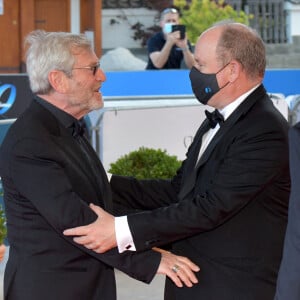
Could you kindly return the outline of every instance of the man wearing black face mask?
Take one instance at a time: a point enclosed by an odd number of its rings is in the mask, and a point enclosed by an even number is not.
[[[226,68],[230,63],[227,63],[219,70],[215,73],[209,74],[202,73],[195,67],[192,68],[190,74],[190,78],[192,86],[193,91],[198,100],[203,104],[206,105],[211,97],[215,94],[221,89],[225,87],[229,84],[229,81],[226,83],[221,87],[219,87],[217,79],[217,74],[218,74]]]
[[[99,217],[96,222],[84,227],[68,230],[65,234],[79,235],[75,241],[100,253],[112,247],[118,245],[119,251],[126,250],[140,251],[169,243],[175,253],[189,257],[202,268],[197,275],[199,283],[190,289],[177,287],[167,279],[165,290],[165,300],[194,300],[198,299],[215,300],[271,300],[274,296],[277,275],[282,253],[283,243],[287,220],[287,214],[290,185],[288,155],[288,123],[273,105],[262,84],[266,63],[264,42],[251,28],[238,23],[220,23],[205,31],[198,39],[195,50],[196,63],[190,73],[191,84],[196,97],[201,102],[217,109],[216,113],[203,122],[196,134],[194,140],[187,153],[187,157],[175,176],[170,180],[140,180],[112,175],[111,184],[114,194],[115,207],[121,215],[136,210],[134,214],[123,217],[114,217],[97,207],[93,207]],[[175,265],[172,270],[179,275],[181,271],[180,265]],[[130,235],[125,235],[126,225]]]

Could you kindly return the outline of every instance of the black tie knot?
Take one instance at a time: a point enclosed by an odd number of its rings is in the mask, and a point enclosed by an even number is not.
[[[85,129],[84,124],[83,124],[79,121],[75,121],[73,124],[73,135],[75,138],[79,136],[83,136],[85,132]]]
[[[224,122],[224,118],[222,114],[216,109],[214,110],[216,111],[210,112],[206,110],[205,111],[206,116],[209,122],[209,126],[212,128],[216,128],[215,127],[218,123],[220,124]]]

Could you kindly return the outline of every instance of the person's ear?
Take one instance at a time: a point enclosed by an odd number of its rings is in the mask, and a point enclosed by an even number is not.
[[[69,84],[69,78],[63,71],[57,70],[52,70],[48,75],[48,79],[51,85],[54,90],[60,93],[64,93],[67,91]]]
[[[230,82],[234,82],[240,75],[240,72],[241,74],[243,68],[241,64],[236,60],[233,60],[229,63],[228,68],[229,76],[228,78]]]

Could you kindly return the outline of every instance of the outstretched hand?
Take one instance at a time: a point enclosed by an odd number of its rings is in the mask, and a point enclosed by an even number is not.
[[[108,213],[100,207],[90,203],[90,207],[98,216],[97,220],[89,225],[76,227],[74,228],[64,230],[63,234],[67,236],[74,236],[73,240],[77,243],[84,246],[88,249],[92,250],[98,253],[103,253],[117,246],[116,236],[115,231],[114,216]]]
[[[162,254],[162,258],[158,269],[157,274],[163,274],[167,276],[175,283],[177,287],[183,287],[184,284],[188,287],[191,287],[198,282],[197,278],[194,273],[199,271],[201,269],[197,265],[187,258],[182,256],[178,256],[162,249],[156,248],[152,249]]]

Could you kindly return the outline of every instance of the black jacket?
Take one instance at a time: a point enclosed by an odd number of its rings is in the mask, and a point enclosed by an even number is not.
[[[114,193],[113,198],[121,210],[121,206],[154,210],[128,215],[128,221],[137,249],[142,250],[168,243],[173,242],[172,249],[175,253],[186,256],[199,265],[201,270],[197,275],[200,282],[191,288],[176,288],[168,279],[166,287],[166,299],[171,300],[201,299],[210,300],[270,300],[274,298],[277,274],[281,258],[284,237],[287,221],[288,202],[290,187],[288,148],[288,123],[275,107],[261,85],[247,97],[222,125],[202,155],[195,171],[194,167],[199,151],[207,120],[200,127],[188,151],[187,156],[177,174],[171,181],[155,180],[138,181],[131,178],[113,176],[111,182]]]
[[[114,249],[104,254],[97,254],[73,242],[72,238],[63,236],[63,229],[91,223],[97,218],[88,206],[90,202],[103,207],[110,207],[111,193],[104,169],[95,153],[93,157],[95,167],[98,171],[98,179],[94,175],[91,167],[70,130],[61,124],[53,114],[34,100],[29,107],[11,127],[0,149],[0,172],[3,182],[8,231],[8,238],[10,246],[9,257],[5,270],[4,287],[6,300],[51,300],[55,299],[72,300],[113,300],[117,297],[113,267],[118,268],[133,277],[146,282],[150,282],[155,274],[160,260],[160,254],[150,251],[142,252],[138,254],[130,253],[121,255]]]

